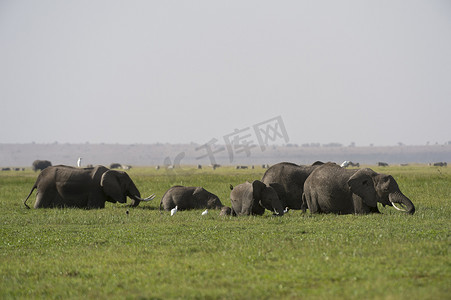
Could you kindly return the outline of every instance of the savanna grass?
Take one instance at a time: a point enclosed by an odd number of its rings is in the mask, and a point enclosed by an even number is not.
[[[441,299],[450,299],[451,270],[449,253],[450,241],[451,169],[419,166],[372,168],[377,171],[392,174],[402,190],[416,205],[416,213],[412,216],[401,213],[390,207],[380,207],[382,214],[364,215],[312,215],[298,211],[291,211],[283,217],[274,217],[268,212],[262,217],[219,217],[219,211],[211,211],[205,216],[201,216],[201,210],[179,212],[173,216],[158,210],[160,198],[168,188],[175,184],[202,186],[219,196],[224,205],[230,205],[229,186],[261,178],[264,169],[238,170],[227,168],[197,170],[191,167],[167,171],[148,168],[132,168],[129,173],[144,197],[156,192],[157,198],[136,208],[129,208],[120,204],[107,204],[107,208],[96,210],[66,209],[25,209],[22,203],[38,175],[32,171],[0,173],[0,207],[1,211],[0,244],[0,299],[16,298],[75,299],[81,298],[118,299],[128,298],[159,299],[183,298],[192,299]],[[34,202],[35,194],[29,201]]]

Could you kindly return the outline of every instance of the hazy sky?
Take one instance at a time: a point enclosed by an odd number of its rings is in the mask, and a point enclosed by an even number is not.
[[[32,1],[0,0],[0,143],[51,143],[56,141],[62,143],[119,143],[194,142],[202,144],[216,138],[221,142],[224,136],[278,116],[282,117],[290,143],[355,143],[359,145],[394,145],[400,142],[411,145],[451,141],[451,0],[327,1],[103,1]]]

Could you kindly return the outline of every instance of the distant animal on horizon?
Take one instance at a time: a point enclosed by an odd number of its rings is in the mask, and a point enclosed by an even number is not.
[[[77,167],[81,167],[81,163],[82,159],[80,156],[77,161]]]
[[[328,163],[319,167],[312,172],[305,182],[304,186],[303,201],[307,203],[308,208],[311,213],[359,214],[379,213],[377,205],[378,202],[385,206],[392,206],[399,210],[403,210],[395,206],[395,203],[402,205],[407,213],[412,214],[415,212],[415,207],[411,201],[401,192],[397,183],[391,175],[377,173],[369,168],[361,169],[348,169],[342,168],[334,163]]]
[[[234,168],[236,169],[248,169],[248,166],[240,165],[239,165]]]
[[[2,167],[2,171],[11,171],[11,168],[7,167],[3,168]]]
[[[213,169],[214,170],[215,170],[221,166],[222,165],[216,164],[212,164],[210,165]]]
[[[35,160],[32,164],[32,168],[35,172],[39,170],[41,171],[50,166],[52,166],[52,163],[50,161],[46,160]]]
[[[437,162],[432,164],[434,165],[432,166],[445,167],[447,166],[447,162]]]
[[[384,167],[388,167],[390,165],[388,163],[382,162],[378,162],[378,166]]]
[[[162,198],[160,202],[160,211],[163,207],[164,210],[169,211],[177,206],[179,210],[202,209],[220,209],[224,206],[216,195],[206,190],[202,187],[195,187],[191,186],[189,187],[177,185],[172,187],[166,191]]]
[[[202,169],[202,165],[198,164],[197,167],[197,169]]]
[[[105,202],[120,203],[126,203],[128,197],[132,199],[131,206],[138,206],[141,201],[149,201],[153,199],[155,195],[142,199],[140,193],[132,180],[127,173],[122,171],[110,170],[103,166],[98,166],[91,168],[80,168],[62,165],[48,167],[40,173],[28,196],[24,201],[24,205],[29,208],[26,202],[36,188],[37,192],[34,208],[72,207],[81,208],[105,208]]]
[[[262,178],[262,182],[274,188],[282,202],[283,208],[287,207],[290,209],[299,210],[301,209],[305,211],[307,208],[306,204],[302,202],[302,195],[304,188],[304,182],[308,177],[317,167],[322,165],[324,163],[318,161],[310,165],[298,165],[293,163],[285,162],[279,163],[272,166],[265,172]]]

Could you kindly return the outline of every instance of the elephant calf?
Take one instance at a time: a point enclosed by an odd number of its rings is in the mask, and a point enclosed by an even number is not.
[[[361,214],[375,213],[379,212],[377,205],[378,202],[383,205],[394,206],[396,209],[401,210],[394,205],[398,203],[405,207],[406,212],[412,214],[416,211],[412,202],[401,192],[397,183],[393,177],[389,175],[377,173],[370,169],[355,169],[351,170],[345,169],[333,163],[327,163],[314,170],[304,183],[304,190],[303,199],[306,203],[311,213]]]
[[[216,195],[209,192],[202,187],[193,187],[177,186],[173,186],[164,194],[160,202],[160,211],[162,207],[167,211],[169,211],[177,206],[177,210],[202,209],[204,208],[209,209],[220,209],[224,206]]]
[[[230,186],[231,190],[232,190],[230,195],[232,206],[232,215],[263,215],[266,209],[267,209],[279,216],[283,216],[284,212],[284,207],[275,190],[270,186],[258,180],[256,180],[251,183],[247,182],[237,185],[236,187]]]

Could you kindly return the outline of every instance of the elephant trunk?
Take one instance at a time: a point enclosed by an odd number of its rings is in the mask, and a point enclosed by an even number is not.
[[[150,196],[146,198],[141,198],[141,195],[139,191],[133,182],[131,181],[128,186],[126,190],[127,196],[131,198],[132,199],[131,204],[132,207],[137,207],[140,203],[142,201],[149,201],[154,199],[155,198],[155,194],[153,194]]]
[[[410,214],[414,214],[415,212],[415,208],[413,203],[403,194],[399,191],[398,191],[389,194],[389,199],[392,205],[398,210],[404,211]],[[401,209],[397,207],[396,207],[395,203],[398,203],[402,205],[406,209]]]
[[[133,196],[132,195],[131,200],[132,198],[130,206],[133,207],[137,207],[140,203],[141,201],[139,197],[137,196]]]
[[[146,201],[146,202],[154,199],[155,198],[155,194],[152,194],[152,195],[148,197],[143,199],[138,195],[130,195],[129,197],[132,199],[131,204],[132,207],[137,207],[141,201]]]
[[[274,215],[277,216],[283,216],[285,213],[285,209],[279,204],[281,203],[273,203],[273,207]]]

